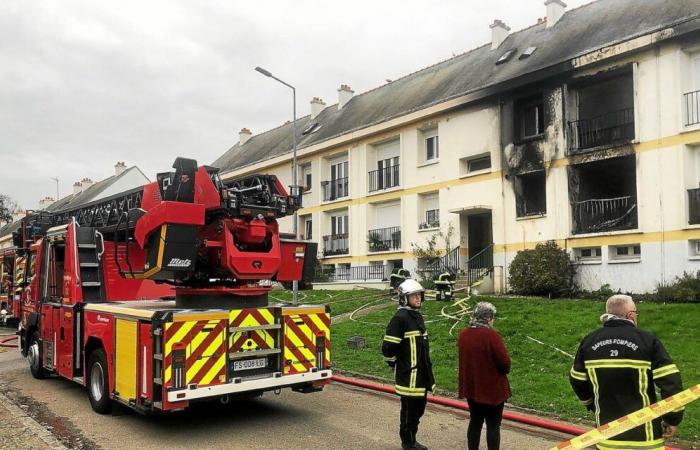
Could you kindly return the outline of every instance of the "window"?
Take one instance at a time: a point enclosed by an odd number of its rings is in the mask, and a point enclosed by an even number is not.
[[[337,216],[331,216],[331,235],[343,235],[348,233],[348,215],[339,215]]]
[[[688,241],[689,247],[689,256],[694,259],[696,259],[700,258],[700,240],[690,240]]]
[[[692,58],[694,90],[700,90],[700,54],[695,54]]]
[[[425,160],[428,161],[434,160],[439,158],[439,137],[436,135],[425,138]]]
[[[508,61],[513,55],[516,51],[516,49],[511,49],[506,52],[497,60],[496,65],[502,64]]]
[[[439,192],[431,192],[433,193],[421,194],[419,196],[419,209],[420,213],[419,220],[419,230],[439,228],[440,224],[439,215]]]
[[[537,48],[538,47],[531,46],[525,49],[519,58],[520,60],[525,59],[529,57],[534,53]]]
[[[544,170],[540,171],[514,176],[514,188],[516,196],[516,213],[517,217],[536,216],[546,214],[546,172]]]
[[[312,177],[311,164],[306,164],[300,167],[302,172],[301,177],[302,191],[306,193],[306,192],[311,191],[312,187]]]
[[[479,157],[467,161],[467,170],[469,173],[478,171],[482,170],[486,170],[491,168],[491,161],[490,154],[486,156]]]
[[[310,240],[313,238],[312,233],[312,219],[307,219],[304,224],[305,234],[305,238],[306,240]]]
[[[544,116],[542,96],[538,96],[522,100],[516,103],[516,108],[515,115],[516,121],[515,125],[516,129],[516,136],[518,140],[522,141],[542,135],[544,132]]]
[[[632,244],[634,245],[612,246],[611,249],[611,260],[638,260],[641,256],[641,246],[638,244]]]
[[[589,247],[587,248],[579,248],[575,249],[574,253],[577,260],[584,261],[589,261],[593,262],[597,261],[601,261],[602,257],[602,251],[601,247]]]

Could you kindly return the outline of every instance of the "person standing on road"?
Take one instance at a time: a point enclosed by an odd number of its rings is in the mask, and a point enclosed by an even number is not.
[[[458,386],[459,398],[466,398],[469,406],[470,418],[467,434],[468,450],[475,450],[479,449],[481,431],[485,421],[487,429],[486,436],[488,450],[498,450],[500,446],[500,428],[505,401],[511,396],[511,392],[507,375],[510,371],[511,361],[507,350],[501,337],[493,328],[496,312],[494,305],[487,302],[479,302],[474,309],[469,326],[461,331],[457,340],[459,367],[459,375]]]
[[[428,336],[423,318],[419,311],[424,300],[424,290],[421,284],[411,278],[398,285],[399,308],[387,326],[382,346],[382,352],[386,361],[395,372],[395,389],[401,400],[399,435],[402,443],[402,449],[427,450],[427,447],[417,442],[416,437],[420,420],[424,413],[427,401],[427,391],[433,391],[435,384],[429,352]]]
[[[597,426],[610,422],[656,402],[655,384],[664,399],[683,390],[680,373],[660,341],[651,333],[637,328],[638,312],[632,297],[625,295],[614,295],[607,300],[606,313],[601,316],[603,327],[594,331],[583,339],[576,354],[573,366],[570,371],[570,382],[577,396],[588,409],[594,412]],[[683,417],[683,407],[659,418],[598,444],[597,448],[603,450],[631,449],[660,450],[665,449],[663,439],[674,436]]]

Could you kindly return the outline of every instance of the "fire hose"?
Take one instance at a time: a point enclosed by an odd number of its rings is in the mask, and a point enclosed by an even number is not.
[[[533,426],[576,436],[584,436],[596,430],[588,430],[584,428],[547,419],[529,416],[508,411],[503,411],[503,418],[515,422]],[[333,375],[332,380],[336,382],[349,385],[380,392],[395,394],[395,389],[390,386],[358,379],[346,377],[338,375]],[[466,411],[470,410],[466,402],[430,394],[427,397],[428,402],[439,405]],[[680,450],[675,448],[666,446],[666,450]],[[578,447],[564,447],[568,449],[573,449]]]
[[[0,336],[0,347],[13,348],[17,348],[17,336],[15,335],[10,335],[8,336]]]

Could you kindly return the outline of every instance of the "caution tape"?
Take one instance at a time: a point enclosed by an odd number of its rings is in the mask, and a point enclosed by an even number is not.
[[[549,450],[580,450],[601,442],[644,424],[652,420],[668,413],[676,410],[700,398],[700,383],[677,394],[637,411],[596,428],[568,441],[561,443]]]

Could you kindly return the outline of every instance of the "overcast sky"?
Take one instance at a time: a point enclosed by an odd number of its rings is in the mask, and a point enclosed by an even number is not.
[[[152,180],[156,172],[168,170],[176,155],[195,158],[201,163],[210,163],[238,141],[238,130],[248,126],[255,135],[291,119],[291,95],[288,89],[252,70],[259,65],[297,87],[298,116],[308,115],[310,98],[320,96],[329,105],[337,102],[337,89],[342,82],[350,85],[357,94],[490,41],[489,24],[496,18],[503,20],[515,31],[531,25],[547,14],[542,0],[445,0],[435,1],[395,0],[313,1],[309,0],[245,1],[124,1],[59,1],[1,0],[0,5],[0,192],[10,195],[25,208],[36,208],[40,198],[57,194],[53,177],[59,177],[61,197],[71,191],[73,182],[87,176],[96,181],[111,175],[116,160],[139,166]],[[582,5],[588,0],[566,0],[570,8]]]

